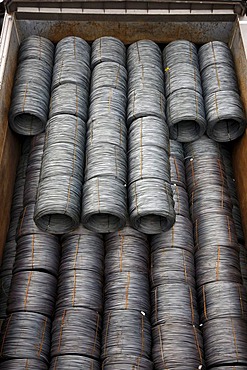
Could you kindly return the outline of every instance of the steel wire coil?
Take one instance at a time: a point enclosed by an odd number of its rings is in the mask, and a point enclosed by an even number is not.
[[[222,160],[222,156],[220,148],[221,148],[221,144],[218,143],[213,140],[206,135],[203,135],[201,138],[193,142],[183,144],[185,155],[185,159],[201,159],[207,156],[210,158],[214,158]]]
[[[149,317],[150,313],[149,280],[148,273],[132,272],[120,272],[114,273],[112,272],[105,276],[104,295],[104,312],[115,312],[119,310],[133,311],[134,310],[142,312]]]
[[[2,326],[2,330],[0,334],[0,345],[1,343],[0,357],[2,360],[15,359],[33,359],[40,360],[48,364],[49,362],[50,340],[51,320],[48,318],[40,314],[29,312],[18,312],[10,315],[6,318]]]
[[[86,308],[94,310],[100,313],[102,312],[103,298],[102,294],[103,292],[103,275],[94,271],[86,270],[65,270],[59,274],[58,281],[57,293],[56,306],[56,310],[62,310],[74,308]]]
[[[192,287],[187,284],[182,283],[173,281],[169,283],[164,282],[160,279],[161,284],[157,286],[151,290],[151,303],[152,310],[151,321],[152,327],[169,322],[178,322],[189,323],[193,325],[199,326],[199,316],[197,308],[197,303],[196,290]]]
[[[245,245],[240,245],[240,255],[239,253],[240,263],[241,272],[243,283],[243,285],[247,287],[247,250]]]
[[[62,255],[60,265],[60,275],[64,271],[73,269],[76,270],[87,270],[98,273],[103,276],[104,258],[104,246],[103,241],[101,236],[81,227],[80,234],[74,235],[67,234],[62,236]]]
[[[236,235],[235,226],[231,217],[223,212],[218,212],[217,215],[214,211],[213,213],[207,212],[208,213],[201,214],[200,217],[196,218],[193,223],[194,229],[194,234],[195,246],[197,250],[211,244],[230,247],[238,249],[237,239]]]
[[[19,225],[20,216],[23,209],[23,208],[24,207],[20,208],[11,213],[11,218],[7,235],[6,241],[12,241],[16,239],[18,225]],[[24,190],[24,187],[23,188]]]
[[[127,50],[127,67],[129,72],[131,71],[138,66],[142,66],[143,64],[147,65],[148,64],[152,65],[157,68],[162,69],[162,56],[161,51],[159,47],[156,43],[151,40],[147,40],[143,39],[145,40],[140,40],[130,45]]]
[[[73,370],[82,370],[80,369],[89,370],[99,370],[101,369],[100,362],[91,358],[86,356],[72,355],[63,355],[61,356],[57,356],[52,358],[50,364],[50,370],[66,370],[70,369]]]
[[[24,192],[25,178],[18,178],[18,175],[17,175],[15,184],[14,188],[14,192],[13,194],[11,207],[10,216],[11,219],[9,227],[11,227],[12,220],[14,220],[21,212],[23,208],[23,200]]]
[[[141,360],[143,358],[150,359],[151,353],[151,328],[149,320],[145,314],[134,310],[119,310],[115,311],[112,311],[105,313],[103,321],[102,344],[101,357],[103,361],[107,358],[120,355],[123,356],[133,356],[137,357]]]
[[[127,129],[126,125],[125,120],[121,119],[122,118],[115,117],[110,114],[99,116],[94,119],[88,121],[87,140],[87,146],[94,145],[105,143],[118,146],[126,152],[127,144]]]
[[[34,35],[31,36],[26,38],[22,41],[22,42],[19,49],[18,59],[18,63],[24,60],[29,59],[33,60],[36,59],[44,61],[51,67],[53,66],[54,48],[55,49],[54,45],[49,39],[42,37]]]
[[[143,64],[137,65],[129,70],[128,77],[128,92],[129,94],[137,89],[153,89],[165,95],[164,84],[164,76],[162,68],[158,65],[149,64],[148,62],[143,62]]]
[[[188,63],[183,63],[173,64],[165,69],[165,92],[166,98],[172,94],[181,89],[187,89],[195,91],[201,95],[202,95],[202,91],[201,78],[199,70],[197,64],[192,64]]]
[[[130,272],[147,274],[149,265],[149,247],[146,236],[129,227],[125,227],[125,228],[118,232],[109,234],[106,235],[105,240],[106,253],[105,258],[105,275],[107,276],[113,273],[125,273]]]
[[[48,66],[44,61],[40,60],[25,60],[18,64],[15,76],[14,82],[16,87],[20,84],[26,84],[28,89],[28,84],[34,84],[42,86],[45,91],[49,93],[50,91],[52,75],[52,65]]]
[[[56,276],[58,275],[58,271],[60,259],[60,246],[58,238],[56,236],[49,234],[31,234],[29,235],[25,235],[19,238],[17,242],[15,262],[13,272],[15,273],[23,271],[42,271]]]
[[[91,66],[92,70],[97,65],[100,63],[105,62],[114,62],[119,64],[125,67],[126,63],[126,50],[125,46],[122,41],[116,38],[107,36],[105,36],[95,40],[92,44]]]
[[[12,271],[14,265],[16,253],[16,243],[15,239],[7,241],[6,242],[3,249],[3,253],[1,265],[0,270],[1,273],[7,271]]]
[[[225,366],[219,366],[212,368],[215,370],[247,370],[247,366],[243,366],[243,365],[238,366],[232,365],[234,366],[228,365],[230,366],[226,365],[228,366],[223,365]]]
[[[8,301],[7,313],[9,314],[19,312],[31,312],[38,313],[51,318],[53,314],[55,305],[56,298],[57,278],[50,274],[45,272],[35,271],[24,271],[22,272],[14,273],[12,278]]]
[[[150,277],[151,287],[154,288],[162,284],[181,283],[188,284],[188,286],[194,289],[195,287],[195,268],[194,257],[192,253],[186,250],[178,248],[174,248],[170,249],[166,248],[160,248],[151,253],[151,262]]]
[[[184,187],[178,186],[175,184],[176,185],[171,185],[173,193],[174,207],[174,211],[175,209],[176,216],[179,215],[183,216],[187,218],[190,218],[189,205],[188,195],[187,192]]]
[[[133,370],[152,370],[153,368],[153,363],[149,360],[145,358],[141,357],[132,356],[124,355],[117,355],[119,356],[114,356],[108,357],[104,360],[102,365],[102,369],[107,370],[129,370],[130,368]]]
[[[61,175],[56,175],[41,180],[38,188],[37,201],[35,206],[34,219],[38,227],[43,231],[55,234],[62,234],[70,231],[74,229],[79,225],[80,219],[80,212],[82,181],[73,176]]]
[[[219,41],[214,41],[206,43],[199,48],[198,54],[200,69],[201,73],[206,67],[217,64],[228,65],[234,68],[234,64],[232,55],[230,50],[226,43]]]
[[[205,97],[205,110],[208,123],[207,130],[207,135],[215,141],[224,142],[230,141],[234,140],[243,134],[246,126],[246,120],[244,115],[242,103],[239,94],[233,91],[216,91],[218,92],[209,95]]]
[[[18,359],[14,359],[2,362],[1,365],[1,369],[4,370],[14,370],[18,369],[19,370],[27,370],[31,369],[34,370],[48,370],[48,365],[45,363],[39,360],[31,359],[27,358],[27,359],[20,358]]]
[[[68,36],[59,41],[56,46],[55,55],[55,64],[61,60],[65,62],[73,60],[74,61],[79,62],[83,62],[87,64],[90,68],[90,58],[91,50],[90,46],[86,41],[79,37],[73,36]]]
[[[170,138],[169,142],[170,146],[170,156],[173,158],[175,158],[182,161],[183,163],[185,155],[184,154],[183,144],[175,140],[171,140]]]
[[[53,322],[52,329],[51,356],[54,360],[54,357],[66,355],[76,355],[85,356],[89,358],[98,360],[100,357],[100,346],[101,324],[101,316],[93,310],[85,308],[74,308],[62,311],[56,313],[55,318]]]
[[[13,271],[9,270],[0,273],[0,318],[3,319],[6,317],[7,303],[9,295],[11,283],[12,276],[12,272]],[[1,329],[0,332],[1,334]]]
[[[87,143],[86,151],[85,166],[85,181],[102,176],[107,177],[114,177],[120,181],[125,185],[127,181],[127,160],[126,151],[120,147],[114,144],[106,143],[92,144]]]
[[[83,86],[71,83],[65,83],[58,86],[53,90],[51,94],[49,114],[49,119],[57,115],[66,114],[77,116],[86,122],[88,114],[88,101],[89,97],[87,91]]]
[[[88,65],[84,62],[77,61],[73,60],[67,60],[65,63],[64,60],[60,60],[55,64],[54,64],[52,81],[51,88],[52,91],[60,85],[69,83],[74,84],[80,86],[88,92],[89,92],[90,83],[91,71]]]
[[[82,213],[82,222],[84,226],[92,231],[100,233],[107,233],[117,231],[125,226],[127,215],[127,190],[125,185],[119,179],[112,177],[99,177],[90,180],[85,182],[83,190]]]
[[[245,322],[241,319],[229,318],[223,318],[217,319],[210,320],[204,324],[203,329],[204,347],[206,364],[207,368],[223,365],[247,365],[247,358],[246,349],[247,335]]]
[[[144,89],[137,89],[133,91],[128,95],[127,118],[127,124],[129,125],[135,120],[142,117],[153,116],[165,120],[165,99],[164,94],[159,92],[154,89]]]
[[[182,188],[186,189],[186,178],[184,161],[170,155],[170,161],[169,159],[170,165],[170,180],[171,184],[176,185],[180,188]]]
[[[129,129],[128,136],[128,150],[130,151],[137,148],[144,146],[155,146],[163,149],[169,152],[169,130],[168,126],[164,120],[153,116],[148,116],[138,119],[134,120],[131,125]]]
[[[170,184],[158,179],[148,178],[150,179],[142,179],[133,183],[128,187],[129,205],[129,212],[131,225],[136,229],[147,234],[157,234],[161,232],[169,230],[173,225],[175,221],[175,215],[173,198],[171,186]]]
[[[164,149],[160,147],[149,145],[151,146],[140,146],[135,148],[128,152],[128,184],[129,186],[139,180],[144,179],[158,179],[167,183],[171,182],[170,181],[170,172],[169,153]]]
[[[180,248],[192,253],[194,252],[193,226],[191,220],[182,216],[176,216],[176,221],[171,229],[165,232],[160,233],[151,237],[151,251],[154,252],[157,250],[163,250],[166,248],[170,249],[175,247],[176,248]]]
[[[164,48],[163,53],[163,57],[164,69],[169,68],[179,63],[179,64],[183,64],[188,63],[194,66],[198,67],[198,61],[197,48],[195,44],[189,41],[185,40],[178,40],[171,42]]]
[[[18,241],[19,238],[28,235],[39,234],[44,235],[45,233],[38,227],[36,225],[34,218],[35,205],[34,203],[30,203],[29,205],[24,208],[20,216],[19,223],[16,233],[16,240]]]
[[[205,369],[204,363],[203,340],[200,330],[193,325],[183,322],[168,322],[164,324],[157,325],[152,328],[153,339],[152,356],[155,369],[162,370],[165,368],[186,370],[187,369]]]
[[[240,268],[239,263],[239,251],[231,247],[217,245],[215,242],[202,247],[195,254],[196,276],[196,282],[198,287],[212,282],[227,281],[235,283],[242,284],[242,280]]]
[[[122,65],[115,62],[102,62],[94,67],[92,72],[91,83],[91,91],[98,90],[96,89],[107,87],[112,88],[126,92],[127,86],[127,72],[126,68]]]
[[[107,87],[103,87],[92,91],[90,95],[89,120],[98,118],[100,116],[109,114],[118,119],[125,120],[126,112],[126,107],[127,101],[126,92],[112,88]]]
[[[239,89],[237,80],[235,72],[231,65],[223,64],[214,64],[207,67],[203,69],[202,74],[202,82],[203,96],[207,96],[218,91],[227,91],[229,92],[234,91],[239,94]]]
[[[206,129],[207,123],[205,117],[205,113],[203,97],[197,92],[193,90],[187,89],[181,89],[168,96],[166,110],[167,121],[170,128],[170,137],[181,142],[188,142],[196,140],[200,138],[204,133]]]
[[[241,284],[232,283],[231,281],[219,281],[215,282],[211,282],[201,286],[198,290],[198,307],[200,316],[200,320],[202,324],[210,320],[221,318],[237,318],[245,320],[247,319],[247,292],[246,288]]]

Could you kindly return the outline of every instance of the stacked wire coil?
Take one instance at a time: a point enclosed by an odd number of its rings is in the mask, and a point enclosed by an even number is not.
[[[204,104],[202,93],[201,80],[198,62],[197,49],[195,45],[189,41],[183,40],[170,42],[163,50],[163,54],[165,77],[165,89],[167,101],[166,111],[168,126],[169,124],[171,138],[183,142],[188,142],[196,140],[202,136],[206,130],[206,124]]]
[[[105,242],[106,247],[105,266],[104,309],[101,358],[103,362],[102,367],[109,369],[123,369],[127,368],[140,369],[152,369],[153,365],[151,361],[151,336],[150,313],[149,280],[148,270],[149,264],[149,248],[147,236],[134,229],[129,225],[120,231],[106,235]]]
[[[186,356],[186,367],[195,369],[204,368],[203,346],[201,333],[199,329],[199,315],[197,307],[195,276],[194,253],[193,228],[192,224],[190,220],[188,199],[186,188],[184,157],[182,144],[174,140],[170,140],[170,155],[171,181],[174,193],[176,221],[171,230],[155,235],[151,237],[151,271],[150,275],[151,287],[152,317],[153,347],[152,353],[155,369],[160,369],[167,368],[171,369],[182,368],[184,359]]]
[[[220,145],[204,135],[198,142],[185,144],[186,162],[186,171],[191,211],[194,227],[194,233],[196,248],[195,258],[196,264],[196,278],[200,316],[200,320],[203,330],[206,366],[211,368],[219,365],[226,366],[241,364],[246,365],[246,357],[242,349],[246,344],[246,306],[247,298],[246,289],[242,284],[239,255],[239,247],[231,211],[231,200],[227,182],[227,178]]]
[[[214,41],[205,44],[199,48],[199,61],[202,80],[202,84],[205,103],[205,107],[208,124],[207,131],[208,136],[217,141],[225,142],[234,140],[243,134],[246,126],[246,122],[243,110],[241,99],[239,93],[236,74],[234,68],[233,58],[230,50],[225,43],[218,41]]]
[[[127,178],[127,149],[126,106],[127,98],[126,94],[127,84],[126,57],[126,52],[124,44],[120,40],[110,37],[104,37],[95,40],[92,46],[92,57],[91,61],[92,69],[91,91],[90,95],[89,118],[87,125],[87,137],[85,167],[85,179],[83,191],[82,212],[82,222],[86,227],[92,231],[103,233],[113,232],[124,227],[126,221],[127,207],[127,192],[126,188]]]
[[[169,151],[169,130],[165,120],[165,113],[164,106],[165,102],[161,52],[157,44],[149,40],[141,40],[129,46],[127,55],[128,81],[128,113],[127,122],[129,126],[128,139],[128,181],[129,213],[130,221],[133,227],[142,232],[149,234],[155,234],[170,229],[174,223],[175,216],[170,178]]]
[[[90,69],[90,46],[83,40],[79,38],[71,36],[61,40],[57,45],[55,55],[55,62],[53,74],[50,113],[50,118],[46,127],[46,133],[43,157],[35,213],[35,221],[40,228],[45,231],[56,234],[61,234],[66,233],[78,227],[80,221],[82,189],[84,164],[84,156],[86,133],[86,124],[88,109],[88,100],[91,70]]]
[[[100,369],[100,349],[103,291],[103,278],[104,248],[102,236],[94,233],[81,226],[74,231],[62,236],[62,256],[59,271],[58,286],[55,315],[52,328],[51,364],[50,369],[66,369],[69,362],[73,369],[80,368],[90,369],[91,368]]]
[[[9,124],[12,129],[19,134],[24,135],[35,135],[44,131],[48,115],[53,62],[54,46],[50,40],[37,36],[31,36],[23,40],[19,50],[18,65],[16,73],[9,115]]]

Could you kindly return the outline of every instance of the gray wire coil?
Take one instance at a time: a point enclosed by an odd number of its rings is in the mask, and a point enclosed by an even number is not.
[[[216,64],[210,65],[203,69],[202,74],[202,84],[203,92],[204,96],[207,96],[218,91],[234,91],[237,93],[239,93],[238,83],[234,69],[230,66],[226,64],[220,63],[222,64]]]
[[[45,235],[45,233],[37,227],[35,222],[34,221],[34,214],[35,206],[34,202],[29,204],[24,208],[20,216],[18,228],[16,234],[16,239],[18,243],[18,239],[24,236],[29,235],[38,234]]]
[[[183,162],[184,160],[184,153],[183,144],[175,140],[169,140],[170,148],[170,156],[173,158],[175,158]]]
[[[77,116],[85,122],[87,121],[88,108],[88,95],[87,91],[84,86],[78,84],[70,83],[66,83],[56,87],[52,92],[50,102],[49,119],[57,115],[63,114],[67,114]]]
[[[184,162],[177,158],[170,155],[170,180],[171,184],[176,185],[180,188],[182,188],[186,189],[186,182],[185,167]]]
[[[196,140],[200,138],[204,133],[206,129],[206,123],[204,105],[203,99],[201,95],[197,92],[193,90],[187,89],[181,89],[170,95],[167,100],[166,113],[167,117],[167,121],[170,128],[170,134],[171,138],[177,140],[181,142],[187,142]]]
[[[131,225],[139,231],[149,234],[156,234],[170,229],[173,225],[175,221],[175,215],[172,191],[170,184],[158,179],[148,178],[150,179],[141,179],[131,184],[128,189],[129,203],[129,212]]]
[[[4,246],[2,260],[0,270],[1,273],[6,272],[11,272],[13,268],[15,260],[16,250],[16,241],[14,240],[9,240],[8,242],[7,240]]]
[[[200,68],[201,73],[206,67],[217,64],[225,64],[230,66],[234,69],[234,64],[232,55],[230,50],[226,43],[219,41],[213,41],[202,45],[199,49],[198,56],[199,60]]]
[[[180,248],[192,253],[194,252],[193,226],[190,219],[186,218],[181,215],[176,216],[176,221],[171,229],[165,232],[155,235],[151,237],[151,247],[153,252],[166,248],[170,249],[175,247],[176,248]]]
[[[200,139],[190,143],[183,143],[185,155],[185,159],[190,159],[192,158],[193,160],[198,159],[196,160],[201,159],[205,157],[211,158],[218,159],[222,160],[222,156],[220,150],[221,144],[218,143],[209,138],[207,135],[203,135]]]
[[[112,356],[105,359],[102,364],[102,369],[107,370],[129,370],[130,368],[133,370],[152,370],[153,368],[153,363],[149,360],[145,358],[141,357],[129,356],[118,355],[120,356]]]
[[[51,68],[53,64],[54,49],[54,45],[49,39],[42,37],[33,35],[24,39],[21,44],[19,49],[18,60],[20,62],[27,59],[36,60],[40,60],[45,61]]]
[[[112,88],[125,92],[127,88],[127,73],[126,69],[123,65],[113,62],[104,62],[95,66],[92,72],[91,83],[91,88],[94,90],[100,89],[105,87]]]
[[[83,190],[82,215],[82,222],[86,228],[99,233],[104,233],[113,232],[124,227],[127,215],[127,192],[126,188],[122,182],[116,178],[112,177],[97,177],[85,182]]]
[[[12,272],[10,269],[9,271],[3,272],[0,273],[0,318],[3,319],[6,317],[7,303],[10,289],[12,276]],[[1,329],[0,331],[1,333]]]
[[[149,359],[151,354],[151,327],[148,319],[145,314],[137,311],[123,310],[113,311],[105,313],[103,323],[101,357],[103,361],[107,358],[120,355],[123,356],[135,356],[139,358],[145,358]]]
[[[224,282],[220,281],[204,284],[198,290],[198,303],[201,323],[204,324],[208,321],[219,318],[236,318],[246,320],[247,308],[247,291],[245,287],[241,284],[232,283],[231,281]]]
[[[237,92],[231,91],[229,94],[229,91],[216,91],[218,92],[209,95],[205,97],[205,108],[208,124],[207,129],[207,133],[209,137],[216,141],[223,142],[231,141],[235,139],[243,134],[246,126],[246,120],[244,114],[241,99]]]
[[[151,322],[153,326],[161,324],[165,324],[167,322],[178,322],[189,323],[193,325],[199,326],[199,317],[197,307],[197,303],[196,292],[195,288],[191,287],[187,284],[181,283],[177,283],[173,281],[169,283],[164,283],[162,278],[159,283],[161,284],[152,289],[151,293],[152,311]]]
[[[178,186],[175,184],[171,186],[173,191],[174,209],[177,217],[178,214],[187,218],[190,218],[189,207],[188,195],[187,192],[184,187]]]
[[[197,66],[189,63],[179,63],[173,65],[173,64],[169,67],[165,69],[165,92],[167,97],[181,89],[189,89],[195,91],[201,95],[202,95],[201,77],[199,70]]]
[[[226,247],[218,245],[215,242],[202,247],[195,253],[196,271],[196,278],[197,286],[200,287],[205,284],[217,281],[228,281],[240,284],[242,284],[242,280],[240,268],[239,263],[239,251],[231,247]]]
[[[103,287],[103,276],[98,273],[94,271],[86,270],[65,270],[59,275],[58,282],[57,295],[56,306],[56,310],[68,309],[77,308],[86,308],[94,310],[100,313],[102,312],[103,299],[102,295]]]
[[[223,365],[225,366],[220,366],[214,367],[214,370],[247,370],[247,366],[243,366],[243,365],[238,366],[232,365],[234,366],[230,366],[226,365],[228,366]]]
[[[5,361],[1,363],[1,369],[4,370],[17,370],[15,369],[22,370],[30,370],[28,369],[37,370],[48,370],[48,365],[45,363],[39,360],[32,359],[26,358],[28,359],[19,358],[21,359],[16,359]]]
[[[247,287],[247,250],[245,245],[240,245],[240,254],[239,252],[240,263],[241,273],[243,281],[243,285]]]
[[[145,40],[140,40],[130,45],[127,50],[127,63],[128,71],[131,72],[134,68],[142,66],[143,64],[148,65],[146,64],[152,65],[161,70],[162,68],[162,58],[161,51],[159,47],[156,43],[151,40],[147,40],[143,39]]]
[[[96,118],[88,121],[87,140],[87,146],[101,144],[105,143],[117,146],[121,148],[126,152],[127,142],[127,130],[125,120],[116,117],[109,114],[99,116]]]
[[[9,115],[9,124],[12,129],[19,134],[26,135],[35,135],[44,131],[48,115],[50,94],[51,74],[52,66],[48,66],[48,64],[40,60],[28,60],[23,62],[17,67],[21,71],[16,73],[17,77],[12,93],[12,97]],[[22,75],[18,78],[19,72]]]
[[[176,41],[171,42],[164,48],[163,53],[163,55],[164,69],[169,68],[179,63],[179,64],[183,64],[188,63],[192,65],[197,67],[198,65],[198,60],[197,49],[195,44],[189,41],[185,40],[178,40]]]
[[[61,356],[57,356],[52,358],[50,365],[50,370],[69,370],[67,369],[79,370],[83,369],[86,370],[99,370],[101,369],[99,361],[93,359],[89,357],[76,355],[65,355]]]
[[[51,318],[53,314],[56,298],[57,279],[52,275],[48,273],[37,271],[22,271],[24,272],[14,273],[13,275],[9,294],[7,312],[9,314],[19,312],[32,312],[44,315]]]
[[[1,343],[0,358],[3,360],[20,358],[24,358],[40,360],[46,363],[49,363],[50,340],[51,321],[46,317],[37,313],[25,312],[19,312],[10,315],[6,318],[2,326],[2,330],[0,334],[0,345]]]
[[[114,144],[110,144],[106,142],[103,146],[102,143],[92,145],[88,143],[86,148],[85,169],[85,181],[102,176],[103,177],[114,177],[120,181],[125,185],[127,181],[127,164],[126,151],[120,147]]]
[[[90,68],[90,59],[91,49],[88,43],[84,40],[79,37],[73,36],[68,36],[59,41],[56,46],[55,55],[55,64],[61,60],[65,63],[72,60],[78,62],[83,62],[87,64]]]
[[[92,44],[91,67],[92,69],[98,64],[102,62],[114,62],[119,64],[125,67],[126,63],[126,49],[124,44],[118,39],[113,37],[105,36],[95,40]]]
[[[63,84],[70,83],[78,85],[85,89],[88,93],[90,84],[91,71],[88,65],[83,61],[79,61],[71,59],[65,61],[65,63],[63,59],[58,61],[58,62],[54,64],[52,81],[51,90],[53,90],[59,86]]]
[[[36,234],[31,234],[20,237],[17,242],[16,253],[14,268],[13,272],[15,273],[23,271],[42,271],[52,275],[57,276],[58,272],[59,265],[60,259],[60,247],[59,242],[57,237],[49,234],[42,235]]]
[[[129,125],[135,120],[139,118],[149,116],[153,116],[161,119],[165,119],[165,98],[163,94],[153,89],[142,88],[144,89],[137,89],[133,91],[128,95],[127,118],[127,124]]]
[[[85,356],[96,360],[100,358],[100,344],[101,322],[101,316],[93,310],[82,308],[72,309],[57,312],[53,322],[52,331],[51,358],[59,356],[68,355],[76,355]]]
[[[105,275],[104,298],[104,313],[111,312],[115,312],[119,310],[131,311],[135,310],[139,312],[143,312],[148,318],[150,315],[150,309],[149,286],[149,278],[147,272],[146,274],[138,272],[119,272],[115,273],[110,273]]]
[[[95,119],[100,116],[110,114],[118,119],[125,120],[127,98],[126,100],[126,92],[112,88],[107,87],[103,87],[95,90],[93,89],[90,95],[89,119]]]
[[[128,75],[128,93],[130,94],[137,89],[137,90],[146,89],[154,89],[158,92],[164,94],[164,76],[162,68],[158,65],[149,64],[146,60],[142,65],[136,65],[136,67],[130,69]]]
[[[147,116],[134,120],[129,128],[128,137],[128,150],[130,151],[134,149],[139,148],[143,146],[149,146],[147,147],[153,146],[161,148],[169,152],[169,129],[167,125],[163,119],[158,118],[154,116]]]
[[[167,323],[155,326],[152,328],[153,340],[152,355],[155,369],[162,370],[165,368],[186,370],[187,369],[205,369],[204,365],[203,342],[201,332],[193,325],[187,323],[167,322]]]
[[[176,283],[180,283],[189,284],[187,285],[195,289],[195,270],[194,257],[192,253],[186,250],[178,248],[160,248],[151,253],[151,268],[150,275],[151,287],[154,288],[162,284],[168,284],[172,282]],[[166,301],[166,297],[164,301]]]
[[[219,319],[210,320],[204,324],[203,329],[204,346],[205,352],[205,357],[207,368],[212,367],[223,365],[230,365],[235,364],[247,365],[247,361],[246,348],[247,338],[246,327],[242,319],[223,318]]]

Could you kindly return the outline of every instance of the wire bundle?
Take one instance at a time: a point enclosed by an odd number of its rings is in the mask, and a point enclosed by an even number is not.
[[[1,369],[6,370],[16,370],[17,368],[21,370],[27,369],[38,370],[46,370],[48,369],[48,365],[43,362],[39,360],[31,359],[17,359],[19,360],[14,359],[12,360],[5,361],[1,363]]]
[[[205,103],[205,107],[208,124],[207,132],[208,136],[217,141],[224,142],[233,140],[242,135],[245,129],[246,125],[241,99],[239,93],[233,59],[229,48],[225,43],[218,41],[214,41],[205,44],[199,48],[199,61],[202,80],[202,84]]]
[[[126,92],[127,82],[126,59],[126,52],[124,44],[120,40],[110,37],[103,37],[94,41],[92,45],[92,75],[88,124],[85,167],[85,180],[83,192],[82,213],[82,223],[89,229],[96,232],[106,233],[115,231],[123,227],[126,221],[127,207],[127,193],[126,189],[127,175],[127,155],[126,151],[127,137],[127,130],[125,122],[126,114],[126,105],[127,99]]]
[[[148,273],[149,259],[149,248],[147,236],[134,229],[128,225],[123,230],[106,235],[105,277],[104,300],[104,314],[102,340],[102,352],[103,368],[112,369],[134,368],[145,369],[152,369],[152,362],[150,361],[151,349],[150,303],[149,290],[149,277]]]
[[[203,325],[203,333],[206,363],[207,367],[214,367],[220,365],[228,365],[245,364],[246,358],[245,354],[241,352],[246,343],[246,305],[247,301],[246,288],[243,287],[242,282],[239,258],[239,247],[230,206],[231,202],[224,165],[222,159],[220,145],[205,136],[195,143],[185,144],[187,179],[193,221],[196,250],[195,258],[196,264],[196,277],[198,292],[200,316],[201,325]]]
[[[197,308],[195,277],[194,252],[193,227],[189,217],[189,210],[188,199],[186,188],[184,158],[183,148],[181,143],[170,140],[170,152],[171,180],[173,191],[173,196],[175,203],[176,221],[173,226],[169,231],[152,236],[151,241],[151,271],[150,275],[151,287],[152,314],[153,348],[153,357],[155,368],[160,369],[168,368],[173,369],[182,368],[185,360],[187,368],[199,369],[204,367],[203,353],[202,336],[199,330],[199,316]]]
[[[195,45],[189,41],[183,40],[170,42],[163,50],[163,55],[165,75],[165,86],[167,102],[166,110],[168,126],[169,124],[171,138],[183,142],[188,142],[196,140],[203,135],[206,129],[206,123],[204,105],[202,94],[201,81],[198,63],[197,49]]]
[[[56,310],[52,328],[51,369],[67,369],[68,363],[73,364],[73,369],[82,368],[89,369],[91,365],[99,369],[100,349],[101,321],[102,308],[104,249],[102,236],[94,233],[86,229],[80,225],[75,231],[62,236],[62,254],[59,272]]]
[[[153,234],[168,230],[174,223],[175,217],[170,179],[169,150],[169,131],[165,119],[165,111],[164,82],[163,76],[161,52],[157,44],[149,40],[141,40],[129,46],[127,56],[128,78],[128,98],[127,121],[129,126],[128,147],[128,188],[130,221],[133,227],[148,234]]]
[[[30,36],[23,41],[20,47],[19,52],[18,65],[16,73],[9,116],[9,124],[12,129],[19,134],[26,135],[35,135],[44,131],[48,115],[53,62],[54,46],[50,40],[37,36]]]

